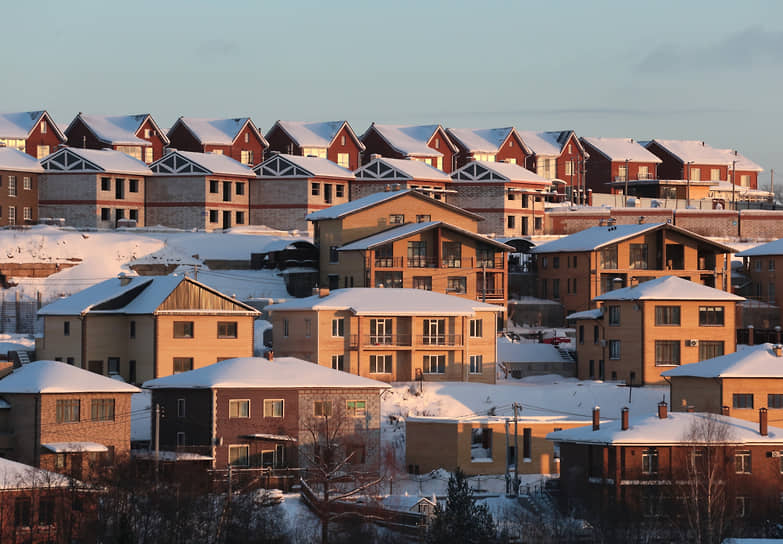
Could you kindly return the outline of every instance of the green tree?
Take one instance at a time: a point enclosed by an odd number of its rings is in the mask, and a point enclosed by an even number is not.
[[[448,481],[448,495],[445,510],[437,504],[433,521],[428,531],[426,540],[428,544],[482,544],[496,542],[496,525],[486,505],[477,504],[465,475],[458,467]]]

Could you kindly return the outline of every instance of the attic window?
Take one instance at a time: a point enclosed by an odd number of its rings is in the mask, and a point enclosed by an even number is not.
[[[345,146],[344,145],[346,144],[346,140],[345,135],[341,135],[341,145]]]
[[[435,148],[438,149],[440,148],[440,142],[439,138],[436,138],[435,141]]]
[[[244,135],[244,139],[245,143],[249,143],[249,134],[246,132]]]
[[[46,134],[48,129],[46,121],[45,120],[41,122],[41,131],[40,129],[41,134]]]

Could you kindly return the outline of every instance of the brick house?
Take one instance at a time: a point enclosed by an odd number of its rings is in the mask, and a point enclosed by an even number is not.
[[[146,223],[145,205],[146,179],[153,173],[145,163],[119,151],[62,147],[41,161],[44,172],[39,179],[39,216],[44,217],[64,218],[68,225],[80,227],[115,228],[127,220],[132,221],[131,225],[143,227]]]
[[[251,167],[263,161],[265,149],[269,147],[268,143],[249,117],[214,119],[186,117],[179,117],[169,130],[167,136],[170,142],[170,147],[176,150],[203,153],[214,153],[226,155],[241,163]]]
[[[503,307],[424,290],[392,288],[350,288],[331,291],[324,289],[317,295],[267,306],[273,326],[273,347],[277,353],[315,361],[320,365],[383,381],[411,381],[420,377],[429,381],[472,381],[495,384],[497,329],[498,314],[502,314]]]
[[[349,188],[355,177],[352,172],[325,158],[309,157],[274,153],[265,161],[254,168],[257,178],[250,186],[250,223],[254,225],[265,225],[279,229],[309,231],[312,235],[312,224],[306,220],[307,214],[349,201]]]
[[[259,314],[255,309],[185,276],[121,276],[100,283],[43,307],[38,313],[44,320],[44,335],[36,342],[36,352],[40,358],[59,359],[99,374],[118,375],[127,381],[135,383],[211,364],[217,358],[243,357],[253,355],[253,321]]]
[[[148,164],[157,160],[164,154],[164,147],[169,144],[168,138],[159,127],[150,114],[143,114],[112,116],[85,114],[80,112],[71,122],[65,130],[69,146],[78,148],[97,149],[103,149],[107,148],[122,152]]]
[[[77,479],[89,478],[103,466],[115,464],[115,460],[127,458],[130,451],[130,429],[131,395],[140,392],[138,388],[124,382],[98,375],[65,363],[48,360],[39,360],[16,369],[0,381],[0,417],[4,427],[1,435],[3,456],[26,464],[69,475]]]
[[[45,157],[60,145],[66,143],[67,138],[45,109],[40,111],[5,113],[0,115],[0,147],[6,147],[13,148],[26,153],[34,158],[41,159]]]
[[[310,429],[316,429],[328,416],[343,426],[338,439],[346,453],[354,452],[353,463],[367,469],[378,468],[380,461],[380,394],[390,386],[377,381],[323,367],[304,360],[288,357],[266,359],[249,357],[224,360],[199,369],[146,382],[144,388],[152,390],[152,405],[159,405],[166,415],[160,422],[160,449],[200,452],[211,457],[213,469],[229,466],[255,468],[307,467],[314,456],[314,442]]]
[[[571,201],[578,201],[585,192],[585,162],[588,156],[580,141],[572,130],[563,131],[547,131],[543,132],[529,131],[519,131],[518,133],[527,149],[531,152],[522,166],[536,173],[543,178],[553,180],[559,180],[558,191],[566,194]]]
[[[452,187],[457,193],[450,197],[450,203],[472,212],[480,214],[486,219],[479,224],[479,233],[510,237],[543,234],[545,217],[544,202],[552,184],[551,180],[543,178],[517,164],[474,160],[451,174]]]
[[[736,254],[737,257],[742,257],[743,263],[742,274],[750,279],[750,284],[745,288],[744,293],[748,298],[758,301],[766,302],[775,306],[778,314],[777,319],[779,324],[783,318],[783,282],[783,278],[776,276],[776,270],[783,270],[783,239],[778,239],[743,251]]]
[[[269,143],[270,150],[283,154],[315,157],[328,159],[342,167],[352,171],[358,168],[361,163],[361,154],[365,150],[365,146],[357,136],[347,121],[315,122],[283,121],[278,120],[267,133],[266,137]]]
[[[668,275],[674,275],[726,291],[731,289],[730,255],[735,250],[682,228],[666,223],[643,223],[592,227],[554,241],[542,244],[531,250],[536,255],[539,277],[539,297],[560,301],[569,313],[591,308],[595,297],[619,287],[634,285],[650,279]]]
[[[627,384],[663,384],[662,372],[672,367],[693,363],[735,351],[736,347],[735,306],[742,298],[727,292],[702,285],[674,276],[662,276],[636,285],[608,292],[594,298],[599,308],[568,315],[568,319],[577,325],[577,376],[581,379],[600,379],[625,380]]]
[[[396,190],[405,189],[414,189],[435,199],[449,202],[453,192],[450,187],[452,179],[441,170],[420,161],[408,159],[398,159],[375,156],[371,161],[354,172],[356,179],[350,184],[351,200],[355,200],[385,190],[390,187]]]
[[[165,156],[149,166],[154,174],[148,178],[146,206],[149,224],[158,224],[181,229],[203,229],[209,231],[249,225],[249,187],[256,176],[252,169],[228,156],[210,153],[169,150]]]
[[[457,146],[458,150],[456,157],[456,168],[461,168],[470,162],[475,160],[491,162],[505,162],[525,166],[526,158],[533,153],[526,147],[519,134],[514,127],[502,127],[504,128],[480,129],[460,129],[448,128],[447,132],[453,143]]]
[[[586,161],[586,182],[587,188],[600,193],[610,192],[614,194],[622,193],[625,189],[624,182],[632,180],[658,180],[657,167],[663,161],[637,142],[629,138],[583,137],[579,139],[589,155]]]
[[[389,158],[408,159],[424,162],[446,173],[452,172],[455,168],[455,157],[458,149],[441,125],[385,125],[373,123],[360,138],[366,148],[363,161],[367,163],[377,155]]]
[[[19,224],[31,224],[38,221],[38,178],[44,171],[39,161],[24,152],[14,148],[6,147],[0,147],[0,226],[5,226]]]

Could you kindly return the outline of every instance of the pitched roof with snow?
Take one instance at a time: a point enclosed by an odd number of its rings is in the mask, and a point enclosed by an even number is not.
[[[773,344],[767,343],[744,348],[739,351],[694,363],[679,366],[662,372],[662,376],[671,377],[727,378],[783,378],[783,358],[775,355]]]
[[[731,149],[717,149],[717,151],[724,153],[727,157],[727,165],[731,166],[734,161],[733,167],[737,171],[755,171],[760,172],[764,170],[763,167],[736,151]],[[729,175],[731,175],[731,171],[729,171]]]
[[[448,128],[447,132],[454,140],[458,142],[470,153],[480,152],[487,153],[497,153],[503,143],[511,133],[515,131],[514,127],[502,127],[504,128],[480,129],[470,129]]]
[[[440,124],[426,125],[391,125],[373,123],[362,137],[363,140],[369,132],[373,130],[394,149],[403,155],[412,156],[442,156],[441,152],[428,146],[429,141],[437,130],[442,128]],[[451,148],[456,151],[453,143],[445,137],[443,142]]]
[[[691,162],[695,164],[704,164],[731,167],[732,161],[737,160],[735,167],[738,170],[764,170],[759,165],[732,150],[714,148],[702,141],[690,140],[653,139],[645,145],[649,148],[654,142],[677,158],[684,164]]]
[[[0,113],[0,138],[19,139],[26,139],[42,117],[47,117],[49,127],[56,132],[60,140],[64,142],[67,139],[60,129],[45,110],[22,112],[4,113]]]
[[[354,139],[358,143],[360,150],[364,150],[364,146],[355,134],[347,121],[312,122],[290,121],[285,121],[279,120],[275,124],[287,134],[299,147],[318,148],[326,148],[330,146],[342,128],[346,126]]]
[[[69,147],[62,147],[40,161],[43,168],[48,172],[93,172],[122,173],[140,175],[149,175],[153,173],[146,163],[122,152],[109,149],[98,150]]]
[[[356,315],[474,315],[476,311],[503,311],[500,306],[436,292],[417,289],[391,288],[348,288],[334,290],[324,297],[317,295],[267,306],[265,309],[271,312],[287,310],[349,310]]]
[[[231,118],[222,119],[210,118],[180,117],[168,131],[169,136],[178,124],[182,124],[201,144],[224,145],[232,145],[245,125],[249,123],[252,130],[265,142],[263,137],[253,123],[249,117]]]
[[[450,182],[451,178],[444,172],[424,162],[410,159],[398,159],[382,157],[378,157],[358,169],[354,173],[358,181],[367,179],[391,182],[401,180],[416,180]]]
[[[675,276],[663,276],[631,286],[607,292],[596,297],[592,300],[599,301],[638,300],[695,300],[700,301],[704,300],[717,301],[742,301],[744,298],[725,291],[700,284]]]
[[[43,172],[44,170],[39,161],[33,157],[25,153],[14,148],[6,147],[0,147],[0,170],[20,171],[31,172]]]
[[[496,240],[461,228],[442,221],[429,221],[427,222],[409,223],[396,227],[391,228],[376,234],[356,240],[338,248],[338,251],[343,251],[366,250],[425,231],[438,227],[442,227],[448,230],[453,230],[465,236],[481,242],[486,243],[506,251],[514,251],[514,248],[506,245]]]
[[[601,319],[603,315],[603,309],[593,309],[572,313],[566,316],[566,320],[589,319]]]
[[[588,144],[602,155],[611,161],[649,162],[656,163],[662,163],[661,159],[652,153],[639,143],[630,138],[583,137],[580,139]]]
[[[61,362],[48,360],[40,360],[22,366],[13,370],[13,372],[0,380],[0,394],[76,393],[102,392],[125,393],[137,393],[141,390],[130,384]]]
[[[292,388],[296,389],[307,388],[366,388],[385,389],[391,387],[385,383],[325,367],[315,363],[292,357],[282,357],[271,360],[257,357],[227,359],[201,368],[148,381],[143,384],[144,388],[152,389],[185,388],[203,389],[208,388]]]
[[[472,161],[461,168],[453,172],[451,175],[452,180],[456,182],[465,181],[502,181],[528,183],[535,183],[545,187],[551,186],[552,182],[525,168],[517,164],[501,162],[485,161]]]
[[[736,254],[737,257],[770,256],[779,255],[783,255],[783,238],[766,243],[741,251]]]
[[[704,426],[706,421],[713,419],[726,429],[726,439],[716,440],[711,444],[783,444],[783,429],[769,426],[767,436],[760,435],[758,431],[758,423],[722,415],[696,412],[669,412],[667,418],[660,418],[656,415],[629,418],[629,428],[622,431],[620,419],[601,423],[600,429],[594,431],[591,425],[552,432],[547,435],[546,439],[558,442],[593,444],[631,445],[670,445],[702,443],[689,437],[693,430]]]
[[[259,178],[304,177],[326,177],[347,179],[351,180],[356,178],[353,172],[327,159],[318,157],[306,157],[297,155],[281,154],[274,154],[260,164],[255,166],[253,170]]]
[[[567,138],[564,139],[564,135],[570,135],[572,131],[548,131],[544,132],[530,131],[517,131],[525,144],[535,155],[542,156],[559,156]]]
[[[67,133],[79,118],[98,140],[113,145],[132,145],[151,146],[151,142],[138,137],[136,134],[144,122],[151,115],[147,114],[139,114],[115,116],[84,114],[80,112],[66,130]],[[161,133],[161,137],[166,140],[166,136]]]
[[[177,150],[169,150],[164,156],[149,165],[156,174],[165,175],[211,174],[222,175],[227,175],[247,177],[255,177],[255,173],[252,169],[240,162],[226,155],[214,153],[206,153]]]
[[[3,458],[0,458],[0,489],[6,490],[21,489],[49,488],[56,487],[60,488],[73,486],[76,482],[70,478],[62,474],[52,472],[29,465]]]

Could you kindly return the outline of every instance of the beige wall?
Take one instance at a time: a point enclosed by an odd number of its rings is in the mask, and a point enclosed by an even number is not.
[[[705,411],[715,413],[721,413],[721,406],[728,406],[730,416],[758,423],[759,415],[758,410],[763,407],[769,410],[768,420],[769,426],[783,427],[783,409],[768,407],[768,394],[783,394],[783,378],[712,378],[672,377],[671,382],[671,391],[672,405],[679,411],[685,410],[689,404],[694,407],[695,411]],[[753,394],[753,408],[736,408],[733,404],[733,394]]]
[[[36,341],[36,358],[40,360],[51,360],[60,359],[65,362],[71,356],[77,366],[81,366],[81,329],[82,321],[76,316],[44,316],[44,337]],[[70,332],[68,336],[64,336],[64,322],[69,322]]]

